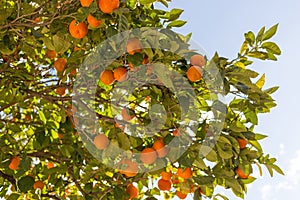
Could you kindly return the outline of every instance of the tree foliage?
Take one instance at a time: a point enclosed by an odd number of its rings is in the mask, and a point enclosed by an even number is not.
[[[181,147],[186,151],[176,159],[177,148],[169,143],[173,140],[183,140],[179,135],[185,135],[184,131],[180,132],[178,117],[184,114],[178,102],[183,101],[190,94],[186,93],[179,100],[173,92],[163,85],[173,84],[154,63],[161,63],[185,77],[190,66],[188,60],[178,55],[185,55],[188,59],[197,53],[189,49],[190,34],[186,36],[171,32],[172,27],[182,27],[186,22],[179,19],[184,10],[178,9],[167,11],[156,8],[155,4],[162,4],[167,7],[169,0],[122,0],[118,8],[109,13],[105,13],[99,9],[98,1],[91,1],[91,5],[83,7],[79,0],[25,1],[15,1],[5,0],[0,2],[0,51],[2,55],[0,62],[0,196],[6,199],[41,199],[122,199],[136,198],[153,199],[163,193],[166,199],[179,195],[192,194],[194,199],[228,199],[213,191],[218,185],[231,190],[237,196],[243,198],[247,190],[247,185],[256,179],[250,175],[256,166],[262,174],[261,165],[265,166],[273,177],[273,171],[284,174],[275,163],[276,159],[263,152],[260,141],[268,136],[256,132],[255,127],[258,123],[258,114],[269,112],[276,104],[271,96],[279,87],[264,88],[265,74],[261,75],[250,69],[254,59],[267,60],[276,60],[281,51],[277,44],[270,40],[277,30],[277,25],[268,29],[264,27],[256,34],[251,31],[245,33],[245,39],[235,59],[229,59],[215,54],[206,64],[213,63],[221,76],[222,94],[231,99],[227,104],[218,100],[210,90],[204,80],[189,83],[197,98],[196,104],[186,103],[187,109],[198,110],[200,114],[191,119],[197,122],[195,132],[187,137],[189,145]],[[146,48],[131,53],[126,51],[113,62],[103,68],[96,66],[92,74],[84,73],[83,67],[93,65],[88,61],[94,61],[99,45],[118,34],[130,30],[140,29],[142,33],[147,35],[146,40],[141,41],[144,47],[151,34],[145,27],[155,27],[170,38],[162,37],[158,39],[163,48],[156,49]],[[112,103],[111,94],[115,87],[115,83],[108,85],[98,78],[103,69],[114,70],[119,67],[124,67],[133,74],[137,68],[140,73],[154,74],[155,81],[161,84],[150,84],[136,90],[125,99],[130,103],[121,105],[124,124],[116,123]],[[87,148],[86,141],[94,141],[95,135],[81,134],[82,128],[78,131],[82,115],[88,116],[89,112],[94,113],[98,120],[94,123],[102,127],[101,134],[105,134],[110,141]],[[147,148],[154,148],[155,160],[165,167],[157,169],[149,164],[138,165],[139,170],[144,169],[144,173],[124,173],[128,167],[134,168],[135,163],[131,162],[132,154],[142,152]],[[155,130],[155,134],[146,136],[151,130],[144,130],[142,137],[134,134],[137,130],[143,132],[143,126],[154,120],[153,116],[160,111],[153,108],[158,104],[163,106],[167,114],[161,130]],[[73,88],[78,80],[85,81],[95,78],[96,73],[95,93],[83,92],[81,97],[93,99],[84,101],[77,96],[74,104],[74,94],[80,91]],[[224,119],[219,132],[214,126],[214,122],[204,114],[214,111],[225,108]],[[113,144],[124,150],[126,159],[109,161],[98,159],[116,153],[110,148]],[[87,26],[87,33],[77,37],[70,33],[70,23],[74,20]],[[116,41],[111,40],[105,45],[112,51],[119,51]],[[105,162],[126,165],[118,169],[107,166]],[[151,157],[142,158],[133,156],[133,159],[151,162]],[[96,25],[88,22],[88,15],[94,16]],[[95,107],[84,107],[88,114],[78,102]],[[133,120],[136,126],[126,126]],[[103,52],[102,57],[109,56],[107,52]],[[136,193],[134,187],[138,188],[138,197]],[[89,149],[94,149],[95,155]],[[168,183],[173,188],[169,190]]]

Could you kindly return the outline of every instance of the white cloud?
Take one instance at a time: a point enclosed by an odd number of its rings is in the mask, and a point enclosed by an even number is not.
[[[262,200],[270,200],[271,198],[270,194],[272,194],[272,189],[273,189],[271,185],[266,185],[262,187],[261,190],[262,196]]]
[[[283,192],[283,190],[297,190],[300,186],[300,150],[299,150],[295,153],[295,157],[294,157],[289,161],[287,170],[285,170],[285,174],[287,174],[281,179],[284,181],[279,181],[281,182],[276,185],[272,185],[268,184],[269,185],[264,185],[261,189],[261,196],[263,200],[267,200],[272,199],[274,200],[274,195],[275,197],[277,192]],[[284,145],[282,145],[283,147],[284,149]]]
[[[286,154],[285,153],[285,145],[281,143],[279,146],[280,150],[279,154],[282,155]]]

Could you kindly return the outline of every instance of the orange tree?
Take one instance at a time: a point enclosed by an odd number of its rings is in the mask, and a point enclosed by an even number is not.
[[[251,30],[245,34],[245,40],[236,58],[232,59],[220,57],[217,53],[210,59],[189,49],[190,34],[186,36],[171,32],[172,27],[182,27],[186,22],[178,19],[184,10],[176,9],[169,11],[157,9],[154,3],[160,3],[167,7],[168,0],[120,0],[13,1],[5,0],[0,2],[0,42],[1,46],[0,73],[0,197],[7,199],[65,199],[156,199],[157,195],[164,195],[167,200],[176,195],[183,199],[192,192],[194,199],[210,198],[219,199],[227,199],[224,195],[214,193],[214,188],[218,186],[231,189],[236,196],[243,198],[249,184],[256,179],[251,176],[254,166],[262,173],[261,165],[265,165],[272,177],[274,171],[284,174],[275,163],[276,159],[264,153],[259,141],[267,136],[255,132],[255,127],[258,123],[257,114],[269,112],[272,107],[277,106],[271,96],[278,88],[263,89],[266,77],[250,69],[254,59],[269,60],[277,60],[276,56],[281,54],[280,47],[268,40],[276,33],[277,25],[267,29],[263,28],[255,35]],[[143,81],[143,76],[148,82],[125,95],[126,104],[118,102],[111,96],[113,92],[132,87],[130,81]],[[212,91],[207,81],[217,82],[209,66],[213,66],[218,75],[218,91]],[[116,35],[132,31],[132,35],[121,35],[123,43],[118,46]],[[218,100],[218,95],[224,95],[232,100],[227,103]],[[115,52],[119,52],[118,56],[109,62],[102,62]],[[94,81],[94,90],[83,84],[88,80]],[[155,40],[160,46],[154,46],[153,31],[144,27],[155,27]],[[175,84],[179,91],[173,91],[167,87]],[[178,77],[190,84],[179,85]],[[193,110],[192,115],[186,115],[185,110]],[[192,94],[196,95],[193,102],[188,99]],[[192,89],[194,93],[188,93],[187,87]],[[155,114],[165,113],[164,118]],[[121,97],[121,93],[115,92],[115,96]]]

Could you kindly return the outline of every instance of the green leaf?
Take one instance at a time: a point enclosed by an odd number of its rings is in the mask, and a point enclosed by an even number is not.
[[[229,158],[233,157],[232,149],[226,150],[226,151],[222,149],[221,145],[220,144],[216,144],[218,154],[219,154],[221,158],[226,159],[231,159]]]
[[[276,43],[272,42],[266,42],[262,44],[261,47],[262,48],[266,49],[267,51],[273,54],[280,55],[281,53],[281,51],[279,47]]]
[[[206,156],[206,158],[208,161],[215,162],[217,161],[217,154],[215,150],[211,149]]]
[[[47,121],[45,116],[43,112],[43,111],[40,110],[38,113],[39,115],[39,117],[44,124],[46,124]]]
[[[240,49],[240,54],[248,53],[249,50],[248,43],[247,41],[244,41]]]
[[[254,140],[249,140],[250,143],[260,152],[262,152],[262,148],[258,141]]]
[[[254,51],[256,52],[251,52],[247,53],[247,56],[255,58],[264,60],[268,58],[268,54],[266,52]]]
[[[193,164],[195,166],[199,168],[200,169],[207,169],[207,167],[205,163],[202,158],[198,157],[197,160],[196,158]]]
[[[18,188],[20,189],[20,191],[25,193],[30,190],[33,189],[34,179],[33,177],[29,176],[25,176],[23,177],[19,180],[17,186],[18,184]]]
[[[121,133],[117,133],[118,142],[120,147],[121,148],[125,150],[129,150],[130,148],[130,141],[126,134],[122,132]]]
[[[169,12],[169,18],[167,18],[171,21],[175,21],[174,20],[178,19],[183,12],[185,10],[175,8],[173,9]]]
[[[265,74],[263,74],[260,79],[256,82],[256,86],[261,89],[264,85],[265,83]]]
[[[279,89],[279,86],[274,86],[276,87],[269,88],[263,91],[264,92],[269,93],[267,94],[271,94],[275,92]]]
[[[256,141],[257,140],[261,140],[267,137],[268,137],[268,136],[261,134],[256,133],[255,136]]]
[[[277,31],[278,25],[280,24],[277,24],[273,26],[263,34],[262,39],[262,41],[266,41],[265,40],[269,39],[274,36]]]
[[[9,200],[18,200],[18,199],[20,195],[20,194],[13,193],[6,199]]]
[[[199,176],[197,177],[193,177],[193,178],[197,184],[198,183],[200,185],[208,185],[213,184],[213,183],[215,179],[214,177],[210,176]]]
[[[255,36],[253,32],[251,31],[247,32],[249,33],[245,33],[245,38],[247,42],[248,40],[249,45],[252,46],[253,46],[253,45],[255,41]]]
[[[257,179],[255,178],[250,176],[246,179],[241,179],[241,181],[245,184],[249,184],[255,181]]]
[[[182,20],[176,20],[174,21],[173,21],[167,25],[167,28],[176,27],[180,27],[186,24],[186,21]]]
[[[145,5],[150,4],[156,1],[157,0],[139,0],[140,4]]]
[[[67,41],[65,40],[61,37],[57,35],[55,35],[54,34],[53,39],[54,48],[57,53],[61,53],[62,54],[69,49],[69,48],[71,44]]]
[[[265,164],[265,166],[266,166],[268,171],[269,171],[270,176],[273,177],[273,169],[271,165]]]
[[[282,175],[285,175],[283,171],[282,172],[281,168],[274,164],[272,164],[272,168],[278,173]]]
[[[262,27],[258,33],[256,38],[256,42],[261,42],[263,36],[265,31],[265,27]]]
[[[120,187],[116,186],[113,191],[114,197],[116,199],[125,199],[123,198],[128,196],[128,194],[122,189],[124,188]]]

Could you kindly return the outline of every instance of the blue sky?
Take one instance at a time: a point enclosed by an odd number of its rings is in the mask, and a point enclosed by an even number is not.
[[[265,62],[255,61],[254,66],[251,68],[261,73],[266,73],[267,78],[265,87],[278,85],[281,87],[274,96],[278,106],[269,113],[259,117],[259,125],[256,129],[257,132],[263,133],[270,136],[262,142],[264,150],[273,156],[278,158],[278,163],[286,173],[286,177],[276,174],[272,179],[267,172],[249,187],[248,193],[245,200],[269,200],[294,199],[298,196],[298,192],[300,188],[300,146],[299,144],[300,136],[298,128],[300,112],[300,108],[298,105],[300,86],[299,82],[300,67],[297,61],[300,56],[299,46],[300,48],[300,1],[296,0],[276,1],[266,0],[262,1],[256,0],[248,1],[234,0],[228,1],[212,0],[208,1],[198,0],[173,0],[169,8],[180,8],[185,10],[181,18],[188,21],[185,27],[175,30],[179,32],[184,33],[193,32],[193,40],[202,45],[206,52],[211,56],[216,50],[222,56],[230,58],[234,58],[239,50],[240,46],[243,41],[243,34],[250,30],[256,33],[263,26],[270,27],[279,22],[278,34],[272,39],[281,47],[282,53],[277,62],[273,62],[269,61]],[[230,200],[234,200],[239,198],[229,195]],[[231,192],[220,191],[227,195]]]

